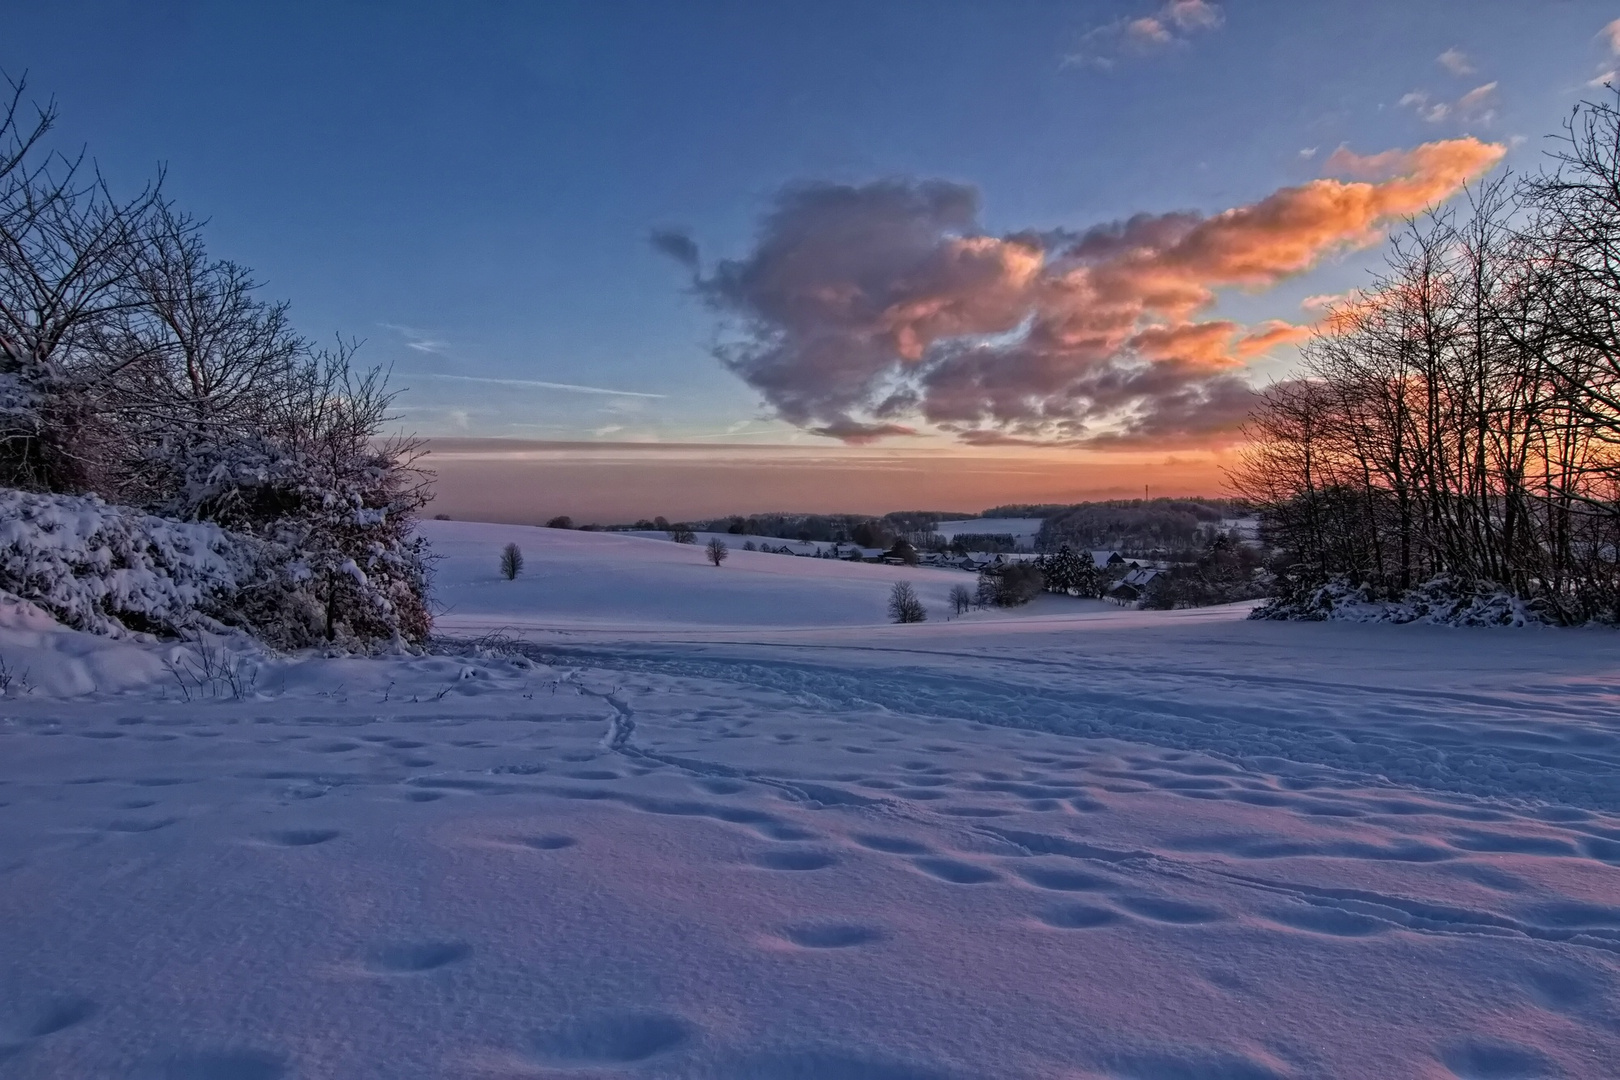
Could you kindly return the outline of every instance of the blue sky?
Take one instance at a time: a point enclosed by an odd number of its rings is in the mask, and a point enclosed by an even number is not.
[[[1580,2],[1223,3],[1208,23],[1173,24],[1166,3],[620,2],[519,4],[131,3],[7,3],[0,64],[61,105],[61,140],[86,146],[116,184],[133,185],[165,163],[170,193],[204,218],[214,251],[253,267],[308,334],[365,337],[364,359],[394,365],[408,424],[423,433],[565,439],[820,442],[762,406],[760,394],[709,355],[717,323],[677,266],[647,244],[651,229],[682,229],[706,260],[744,259],[783,185],[934,177],[978,189],[985,232],[1087,228],[1144,212],[1221,211],[1316,178],[1336,147],[1368,154],[1470,135],[1507,146],[1509,166],[1533,164],[1549,131],[1616,57],[1601,32],[1620,5]],[[1377,252],[1329,256],[1312,272],[1257,293],[1222,288],[1218,314],[1245,322],[1300,318],[1299,298],[1358,284]],[[1287,347],[1255,362],[1252,379],[1286,367]],[[1166,37],[1131,35],[1129,19],[1157,18]]]

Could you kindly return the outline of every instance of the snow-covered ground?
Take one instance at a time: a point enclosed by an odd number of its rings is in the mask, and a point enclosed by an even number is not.
[[[422,526],[442,560],[435,570],[435,589],[440,601],[439,632],[462,633],[507,630],[605,629],[633,635],[663,628],[764,627],[779,628],[850,627],[884,623],[889,591],[897,580],[911,581],[933,619],[944,619],[951,609],[947,597],[953,586],[973,587],[974,579],[960,571],[867,564],[742,550],[743,537],[725,536],[729,554],[718,569],[707,560],[704,546],[712,534],[700,534],[697,544],[678,544],[661,537],[435,521]],[[516,542],[525,556],[524,574],[512,582],[496,572],[501,547]]]
[[[0,610],[0,652],[37,687],[0,700],[0,1076],[34,1078],[686,1077],[713,1080],[1504,1078],[1612,1078],[1620,1073],[1620,656],[1614,633],[1245,622],[1242,608],[1151,614],[1048,599],[1035,611],[883,626],[882,597],[897,575],[933,589],[930,572],[736,552],[717,570],[690,546],[603,535],[434,522],[446,633],[509,627],[530,654],[242,661],[242,701],[217,679],[176,680],[161,664],[176,651],[87,638]],[[516,583],[497,579],[494,557],[509,539],[523,545],[529,569]]]
[[[971,534],[1012,535],[1020,548],[1031,548],[1044,522],[1043,518],[981,518],[938,522],[934,531],[949,540],[960,535]]]

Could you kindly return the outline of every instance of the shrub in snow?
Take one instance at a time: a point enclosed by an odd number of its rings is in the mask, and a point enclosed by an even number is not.
[[[195,446],[188,453],[187,471],[195,478],[169,508],[172,513],[206,518],[260,543],[259,583],[238,598],[244,623],[274,646],[302,647],[325,642],[354,647],[376,642],[425,640],[432,622],[426,605],[427,557],[425,541],[415,536],[415,513],[426,500],[425,477],[410,467],[397,446],[372,444],[363,423],[344,418],[346,406],[337,406],[311,430],[296,432],[294,438],[243,439],[228,445]]]
[[[1369,585],[1353,585],[1345,576],[1336,577],[1329,582],[1266,601],[1249,614],[1252,619],[1410,623],[1457,626],[1508,626],[1549,625],[1555,622],[1538,607],[1491,583],[1469,583],[1443,574],[1392,598],[1378,598]]]
[[[500,559],[500,573],[508,580],[515,580],[523,568],[523,558],[520,548],[514,543],[508,543],[503,550]]]
[[[926,610],[909,582],[900,581],[894,584],[891,590],[888,603],[888,611],[891,621],[898,623],[919,623],[927,620]]]
[[[393,419],[384,374],[351,369],[352,346],[320,350],[291,330],[286,305],[260,301],[248,270],[208,255],[197,222],[175,209],[154,185],[123,203],[76,171],[75,157],[55,158],[42,141],[53,117],[46,109],[31,130],[18,126],[22,89],[15,85],[10,109],[0,102],[0,320],[0,486],[82,499],[78,502],[17,503],[5,520],[40,537],[10,533],[10,576],[16,587],[79,626],[176,631],[194,619],[224,617],[280,645],[424,640],[428,632],[425,549],[412,533],[427,492],[413,442],[380,437]],[[81,500],[92,493],[131,510]]]
[[[174,521],[106,504],[94,496],[49,495],[0,490],[0,590],[34,603],[62,623],[86,631],[116,635],[129,631],[174,635],[192,627],[235,621],[236,603],[242,587],[256,579],[260,554],[255,545],[208,523]]]

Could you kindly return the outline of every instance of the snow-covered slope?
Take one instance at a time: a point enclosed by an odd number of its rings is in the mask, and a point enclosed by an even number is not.
[[[425,1077],[746,1080],[1448,1080],[1543,1077],[1612,1080],[1620,1048],[1620,657],[1613,632],[1245,622],[1242,608],[1170,614],[1067,607],[1011,617],[881,626],[881,596],[897,570],[774,556],[709,568],[698,551],[660,541],[435,524],[450,626],[521,624],[532,655],[257,659],[246,699],[181,694],[171,678],[63,701],[42,690],[0,700],[0,1075],[256,1080]],[[509,538],[524,546],[530,572],[514,584],[495,580],[494,555]],[[51,627],[0,621],[0,652]],[[802,612],[819,586],[852,590],[814,619]],[[40,637],[39,660],[101,639]],[[635,587],[568,582],[566,571]],[[637,590],[665,599],[638,615]],[[713,579],[733,592],[705,607]]]
[[[939,522],[934,531],[950,540],[965,534],[1012,535],[1020,547],[1031,547],[1044,522],[1042,518],[982,518],[945,521]]]
[[[943,620],[951,612],[947,597],[953,586],[974,587],[974,576],[958,571],[881,565],[745,551],[740,544],[747,538],[727,537],[729,555],[718,569],[707,561],[704,546],[631,535],[432,520],[421,527],[440,559],[435,571],[435,596],[442,608],[438,623],[442,633],[497,629],[607,629],[644,632],[662,628],[763,627],[798,628],[870,626],[885,623],[888,592],[896,580],[912,582],[933,620]],[[502,547],[517,542],[524,555],[524,571],[515,581],[504,580],[497,569]],[[1104,605],[1054,597],[1040,606],[1017,611],[1013,618],[1055,611],[1101,610]]]

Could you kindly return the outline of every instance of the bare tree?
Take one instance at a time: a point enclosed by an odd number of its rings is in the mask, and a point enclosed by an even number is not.
[[[1579,106],[1551,170],[1514,184],[1507,178],[1472,190],[1466,207],[1413,220],[1395,239],[1386,270],[1363,294],[1335,311],[1304,351],[1300,378],[1271,388],[1250,420],[1250,446],[1232,479],[1239,492],[1262,509],[1265,532],[1288,554],[1282,591],[1296,601],[1333,579],[1385,598],[1442,578],[1460,594],[1507,590],[1565,623],[1620,616],[1620,313],[1620,107],[1610,102]]]
[[[0,110],[0,484],[50,491],[92,491],[100,480],[93,452],[104,444],[97,420],[106,413],[96,402],[101,383],[138,357],[108,357],[104,333],[107,323],[141,304],[135,281],[153,213],[164,204],[159,194],[160,179],[129,199],[116,199],[99,173],[80,156],[72,159],[45,152],[41,142],[56,120],[54,103],[33,107],[33,120],[24,117],[25,84],[8,79],[12,97]]]
[[[729,550],[726,544],[718,538],[712,538],[708,543],[705,549],[706,557],[715,567],[719,567],[729,554]]]
[[[963,585],[958,584],[952,587],[949,594],[949,599],[956,615],[961,615],[974,607],[975,599],[974,592]]]
[[[506,545],[503,549],[499,564],[501,574],[508,580],[514,580],[521,573],[524,563],[522,552],[518,545],[514,542]]]
[[[895,582],[890,592],[888,603],[888,611],[891,621],[898,623],[919,623],[927,620],[926,610],[909,582]]]

